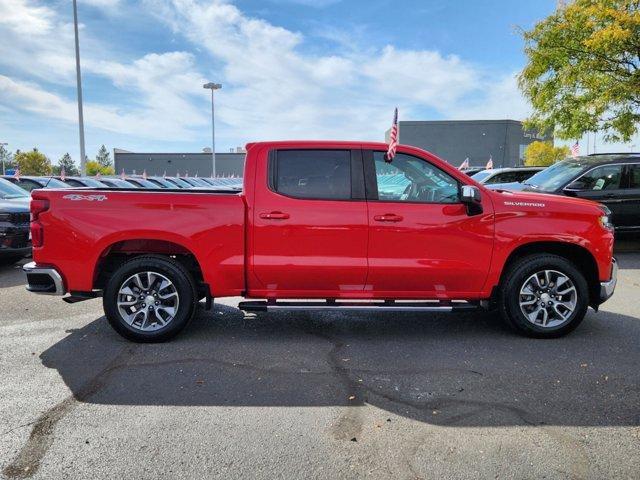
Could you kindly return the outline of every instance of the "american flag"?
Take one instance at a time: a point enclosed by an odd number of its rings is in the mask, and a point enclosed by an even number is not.
[[[20,169],[19,167],[17,168],[16,169],[14,173],[14,177],[18,180],[20,179]]]
[[[493,163],[492,157],[490,154],[490,157],[486,165],[486,169],[489,170],[494,168]]]
[[[61,181],[65,182],[66,176],[64,165],[62,168],[61,166],[60,177]]]
[[[579,142],[577,141],[572,145],[571,150],[571,154],[573,158],[578,157],[580,153]]]
[[[145,180],[147,180],[147,176],[146,169],[143,170],[142,178]]]
[[[469,157],[465,158],[464,162],[459,166],[459,170],[461,170],[468,169],[470,165],[469,158],[467,158]]]
[[[163,176],[163,178],[166,178],[167,174],[166,170],[165,169]]]
[[[385,161],[389,163],[392,161],[395,156],[398,142],[398,108],[396,107],[394,112],[394,116],[392,126],[390,131],[389,144],[387,152],[385,156]]]
[[[126,174],[124,168],[123,168],[121,172],[121,179],[124,180],[126,179]]]

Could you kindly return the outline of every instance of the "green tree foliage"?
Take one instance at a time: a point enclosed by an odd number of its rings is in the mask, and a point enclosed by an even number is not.
[[[567,139],[581,138],[586,132],[604,131],[605,141],[628,141],[637,131],[637,125],[640,118],[640,2],[636,0],[575,0],[537,24],[532,30],[524,33],[525,47],[528,63],[519,76],[520,87],[533,106],[533,113],[526,123],[526,128],[536,128],[545,132],[553,131],[557,137]]]
[[[570,152],[569,148],[565,146],[555,148],[551,142],[535,141],[528,145],[524,152],[524,163],[528,166],[549,166],[569,156]]]
[[[57,165],[53,167],[53,172],[60,176],[63,166],[65,171],[65,175],[70,176],[76,176],[80,175],[79,170],[74,162],[71,157],[69,153],[65,153],[59,160]]]
[[[17,168],[19,168],[22,175],[50,175],[52,169],[50,160],[43,154],[34,148],[32,151],[26,152],[19,152],[13,157]]]
[[[109,166],[104,166],[100,164],[96,161],[88,161],[86,164],[86,176],[94,176],[98,174],[103,175],[113,175],[114,171],[113,167]]]
[[[102,145],[97,154],[96,157],[95,161],[100,165],[103,167],[111,167],[113,164],[110,155],[109,151],[106,149],[105,145]]]

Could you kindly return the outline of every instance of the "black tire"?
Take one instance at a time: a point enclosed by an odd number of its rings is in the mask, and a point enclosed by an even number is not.
[[[146,343],[167,341],[175,336],[186,326],[196,311],[197,295],[195,283],[192,277],[182,264],[170,258],[157,255],[146,255],[134,258],[124,263],[114,271],[108,281],[103,293],[103,306],[106,317],[112,327],[122,336],[132,341]],[[155,272],[164,276],[172,282],[178,295],[179,301],[174,317],[165,325],[152,331],[145,331],[128,324],[120,313],[118,306],[118,296],[120,288],[127,279],[136,274],[149,271]]]
[[[556,338],[567,334],[574,330],[583,320],[587,312],[589,301],[589,291],[587,282],[583,274],[574,264],[562,257],[550,254],[540,254],[525,257],[515,262],[506,273],[500,286],[498,303],[501,314],[508,324],[520,334],[536,338]],[[572,282],[576,292],[575,307],[572,313],[564,320],[556,319],[560,324],[553,326],[544,326],[535,324],[526,317],[520,306],[520,292],[527,280],[536,273],[545,270],[550,270],[562,273]],[[526,299],[533,298],[533,294],[529,297],[522,297]]]

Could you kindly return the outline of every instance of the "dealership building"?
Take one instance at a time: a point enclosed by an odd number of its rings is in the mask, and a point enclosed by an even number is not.
[[[524,151],[527,145],[537,140],[548,141],[553,141],[553,136],[542,136],[534,132],[524,130],[522,122],[514,120],[458,120],[454,121],[399,121],[399,143],[415,146],[429,151],[457,167],[468,157],[471,166],[484,166],[491,157],[495,168],[518,166],[523,165]],[[390,132],[386,131],[387,140]]]
[[[399,141],[403,144],[416,146],[429,151],[457,167],[468,157],[471,166],[484,166],[491,157],[495,168],[522,165],[524,149],[532,142],[537,140],[554,141],[552,136],[541,136],[534,132],[525,131],[521,122],[513,120],[467,120],[463,121],[399,121]],[[202,153],[138,153],[114,148],[114,163],[116,172],[136,173],[141,174],[144,170],[149,175],[162,175],[166,172],[167,176],[185,175],[209,177],[212,173],[212,157],[210,150]],[[243,176],[245,151],[239,147],[228,153],[216,153],[216,172],[218,176]],[[388,141],[389,130],[385,134]]]
[[[208,177],[212,176],[213,164],[211,152],[195,153],[144,153],[132,152],[116,148],[113,153],[115,172],[120,173],[123,169],[128,174],[142,174],[145,170],[148,175],[163,176],[166,172],[166,176],[186,175],[193,176]],[[245,153],[241,148],[231,153],[216,153],[216,172],[217,176],[231,177],[229,176],[242,177],[243,173]]]

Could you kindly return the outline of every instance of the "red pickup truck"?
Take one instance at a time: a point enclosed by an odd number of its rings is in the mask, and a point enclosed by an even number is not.
[[[119,333],[133,341],[162,341],[173,337],[188,323],[201,299],[210,307],[213,297],[244,296],[239,308],[246,311],[299,310],[452,311],[495,307],[518,332],[535,337],[556,337],[570,332],[581,322],[589,305],[595,309],[614,293],[617,265],[612,255],[613,235],[606,207],[586,200],[541,194],[490,191],[427,151],[402,145],[392,162],[385,162],[385,143],[292,141],[248,144],[242,191],[91,189],[33,191],[31,206],[34,262],[25,266],[30,292],[69,296],[63,298],[70,303],[102,295],[106,318]]]

